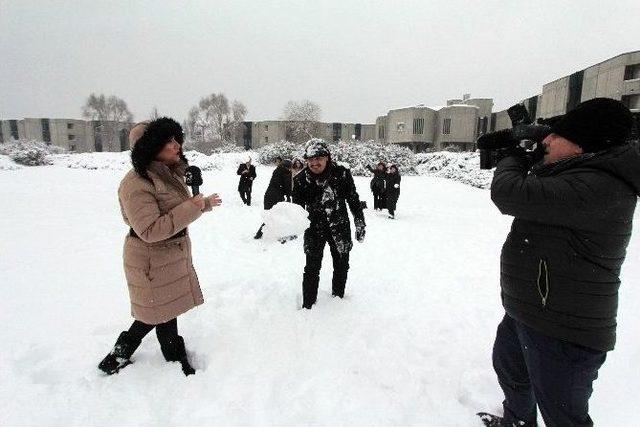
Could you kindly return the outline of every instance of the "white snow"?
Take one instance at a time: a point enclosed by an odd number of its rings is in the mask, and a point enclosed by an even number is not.
[[[222,155],[219,170],[204,171],[202,192],[222,194],[223,206],[204,216],[191,226],[195,264],[207,302],[179,318],[179,326],[199,372],[186,379],[177,365],[164,362],[154,335],[150,334],[134,356],[135,363],[116,375],[104,378],[95,367],[111,348],[118,334],[130,325],[128,295],[122,268],[122,242],[127,229],[120,218],[116,190],[125,170],[105,152],[82,161],[96,170],[69,168],[70,162],[0,171],[3,202],[0,206],[0,344],[0,426],[472,426],[480,424],[473,413],[482,410],[499,413],[502,398],[490,361],[495,329],[503,314],[499,294],[499,253],[511,222],[492,205],[488,191],[440,178],[404,176],[396,221],[367,209],[367,238],[363,244],[355,243],[345,301],[330,298],[331,260],[327,250],[321,279],[319,301],[312,311],[296,310],[304,263],[301,238],[284,244],[252,238],[262,221],[262,198],[273,169],[257,165],[253,207],[244,207],[237,192],[236,168],[241,159]],[[640,381],[637,370],[640,359],[640,286],[640,238],[637,231],[631,240],[620,294],[618,344],[601,370],[591,402],[591,414],[598,426],[621,426],[636,418]],[[368,177],[355,178],[361,196],[372,206]]]
[[[280,202],[267,211],[263,211],[262,215],[265,226],[263,230],[265,239],[270,240],[276,240],[292,236],[297,236],[301,237],[304,232],[309,226],[310,222],[308,218],[308,214],[304,208],[296,204],[285,202]]]

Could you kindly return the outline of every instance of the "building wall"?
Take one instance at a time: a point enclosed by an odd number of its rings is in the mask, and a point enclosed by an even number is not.
[[[472,150],[475,143],[476,136],[478,113],[478,107],[469,106],[456,105],[444,107],[438,111],[437,116],[438,124],[436,128],[435,149],[443,149],[450,145],[455,145],[464,150]],[[449,133],[444,133],[445,129],[445,120],[450,120]]]
[[[261,121],[252,123],[252,148],[255,149],[262,147],[271,143],[282,141],[286,139],[286,126],[284,121]]]
[[[361,140],[364,141],[368,141],[375,140],[376,138],[376,128],[377,128],[376,124],[362,124],[361,131]]]

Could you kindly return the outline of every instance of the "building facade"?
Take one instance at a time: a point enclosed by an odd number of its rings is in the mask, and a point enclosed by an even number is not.
[[[0,143],[7,142],[11,140],[35,140],[56,146],[74,152],[125,151],[129,149],[128,142],[128,134],[133,124],[129,123],[90,121],[71,119],[29,118],[18,120],[0,120]]]

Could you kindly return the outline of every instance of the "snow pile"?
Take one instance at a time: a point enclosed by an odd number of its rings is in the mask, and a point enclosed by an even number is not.
[[[52,156],[52,160],[53,164],[73,169],[102,170],[116,170],[123,171],[131,168],[130,150],[125,152],[112,152],[90,153],[83,153],[65,154]]]
[[[308,214],[306,210],[297,204],[285,202],[279,202],[271,209],[263,212],[262,216],[265,224],[263,231],[265,240],[276,240],[291,236],[302,235],[309,226],[310,222],[308,218]]]
[[[479,153],[475,152],[464,152],[460,153],[446,152],[435,152],[433,153],[424,153],[416,155],[418,166],[416,167],[418,174],[455,180],[478,188],[489,189],[493,175],[493,170],[480,170],[480,162]]]
[[[9,156],[5,155],[0,155],[0,170],[16,170],[21,168],[21,166],[20,166],[13,161]]]
[[[0,144],[0,155],[5,155],[10,157],[15,163],[26,166],[42,166],[51,164],[50,155],[64,152],[65,150],[55,146],[41,142],[36,141],[18,140],[13,140],[6,143]]]
[[[390,164],[396,164],[403,175],[415,175],[417,163],[415,155],[410,149],[394,144],[380,144],[373,141],[363,142],[345,142],[341,141],[337,143],[331,142],[328,145],[333,160],[348,165],[354,176],[370,176],[367,166],[374,166],[381,161]],[[273,164],[278,156],[287,159],[302,158],[304,153],[304,144],[297,144],[286,141],[275,143],[267,145],[259,150],[259,163],[267,165]]]

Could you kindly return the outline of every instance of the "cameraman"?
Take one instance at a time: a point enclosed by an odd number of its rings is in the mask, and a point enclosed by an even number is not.
[[[494,418],[495,425],[536,426],[536,402],[547,426],[593,426],[588,410],[588,401],[592,392],[592,384],[609,351],[614,349],[620,271],[631,234],[633,216],[640,189],[640,154],[627,142],[632,122],[630,111],[621,103],[612,99],[598,98],[580,104],[553,125],[551,134],[544,139],[544,159],[530,170],[531,164],[541,158],[531,159],[519,148],[503,150],[491,186],[491,198],[502,213],[516,217],[501,253],[501,295],[506,314],[498,327],[493,352],[493,364],[504,396],[504,419]]]

